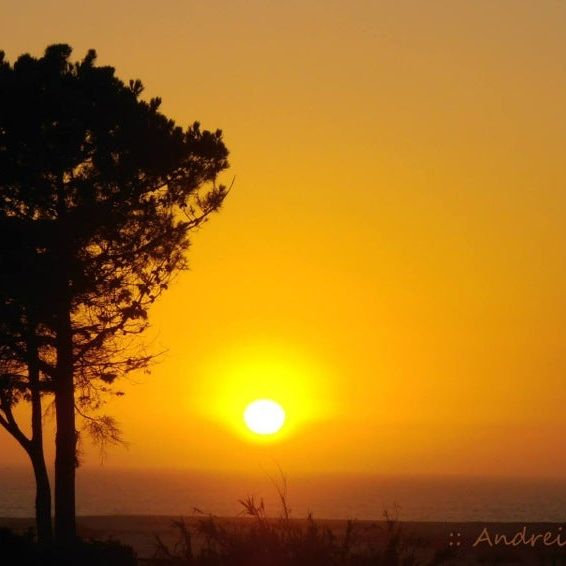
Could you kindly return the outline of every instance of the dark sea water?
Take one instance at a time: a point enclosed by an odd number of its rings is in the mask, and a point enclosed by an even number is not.
[[[294,517],[305,517],[310,510],[317,518],[381,519],[385,509],[396,513],[400,519],[410,521],[429,521],[562,522],[566,520],[566,479],[523,479],[408,476],[345,476],[295,477],[291,475],[287,479],[288,502]],[[268,514],[278,515],[277,492],[269,478],[265,474],[233,476],[182,471],[127,471],[100,467],[79,470],[77,507],[79,515],[193,515],[195,507],[206,513],[221,516],[235,516],[242,510],[238,500],[250,495],[265,499]],[[34,488],[31,473],[27,468],[0,468],[0,517],[28,517],[33,515]]]

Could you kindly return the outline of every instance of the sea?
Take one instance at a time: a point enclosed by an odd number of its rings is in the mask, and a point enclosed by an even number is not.
[[[566,522],[566,478],[543,479],[490,477],[319,474],[307,476],[282,475],[263,472],[236,475],[182,470],[149,470],[115,469],[101,466],[79,469],[77,476],[77,513],[83,516],[118,515],[162,515],[184,517],[200,514],[219,516],[236,516],[243,513],[242,501],[253,498],[257,505],[263,501],[267,515],[275,516],[281,515],[280,493],[284,493],[292,516],[300,519],[311,513],[317,519],[381,520],[385,513],[404,521],[505,522]],[[0,517],[32,517],[34,508],[34,486],[32,472],[26,468],[0,466]]]

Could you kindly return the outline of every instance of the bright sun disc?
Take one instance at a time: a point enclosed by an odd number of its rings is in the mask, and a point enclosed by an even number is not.
[[[273,434],[279,431],[282,427],[285,421],[285,411],[278,403],[272,400],[265,399],[261,399],[252,402],[246,408],[244,412],[244,420],[249,429],[256,434],[267,435]]]

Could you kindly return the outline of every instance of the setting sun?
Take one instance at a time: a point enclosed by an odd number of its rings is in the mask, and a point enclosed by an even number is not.
[[[197,411],[210,426],[218,427],[218,445],[237,439],[239,449],[241,439],[252,446],[279,443],[293,438],[298,442],[305,442],[303,435],[334,415],[336,408],[335,391],[328,390],[325,383],[334,376],[333,370],[320,361],[316,351],[308,353],[298,344],[273,338],[269,342],[261,337],[254,337],[245,342],[236,340],[220,351],[214,348],[198,371],[199,379],[186,382],[185,396],[188,410]],[[280,428],[272,433],[263,433],[245,416],[251,404],[264,400],[270,400],[278,405],[277,413],[284,413]],[[238,457],[244,462],[249,458],[237,450]],[[230,458],[233,463],[234,451],[229,450]]]
[[[264,435],[269,435],[277,433],[283,426],[285,422],[285,412],[281,405],[272,400],[266,399],[262,399],[251,402],[246,408],[243,417],[248,428],[254,433]]]
[[[424,0],[165,2],[93,2],[28,0],[1,3],[0,35],[0,564],[37,563],[131,566],[178,563],[365,566],[386,561],[428,564],[566,563],[566,169],[563,165],[566,134],[566,0]]]

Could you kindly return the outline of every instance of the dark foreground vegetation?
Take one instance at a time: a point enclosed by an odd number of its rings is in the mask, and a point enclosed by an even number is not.
[[[17,534],[7,529],[0,529],[0,565],[5,566],[135,566],[139,563],[133,549],[116,541],[86,541],[78,540],[74,545],[61,548],[54,546],[47,547],[36,542],[34,534],[31,530],[23,534]]]
[[[417,566],[446,564],[449,557],[449,551],[437,552],[425,547],[416,540],[412,541],[405,536],[401,524],[396,520],[387,516],[385,523],[366,526],[349,520],[340,531],[321,525],[311,516],[301,521],[292,519],[286,514],[278,519],[270,519],[265,516],[263,503],[256,504],[252,498],[242,502],[249,522],[222,522],[212,517],[201,519],[193,529],[183,520],[176,522],[178,540],[173,548],[167,546],[158,538],[155,558],[144,562],[149,565],[170,564],[208,566],[343,566],[386,566]]]
[[[65,549],[40,546],[34,539],[32,530],[20,535],[6,529],[0,529],[0,564],[7,566],[167,566],[171,565],[216,566],[429,566],[449,563],[449,551],[434,551],[418,541],[409,539],[404,533],[401,523],[388,515],[383,523],[371,525],[347,521],[339,528],[332,529],[319,523],[311,516],[302,520],[291,518],[285,498],[281,498],[282,512],[279,518],[267,518],[263,501],[257,501],[251,497],[241,501],[244,516],[236,520],[219,519],[212,516],[203,516],[195,521],[175,520],[177,539],[173,544],[164,542],[159,536],[155,536],[155,552],[153,558],[137,558],[133,548],[113,540],[102,541],[82,540]]]

